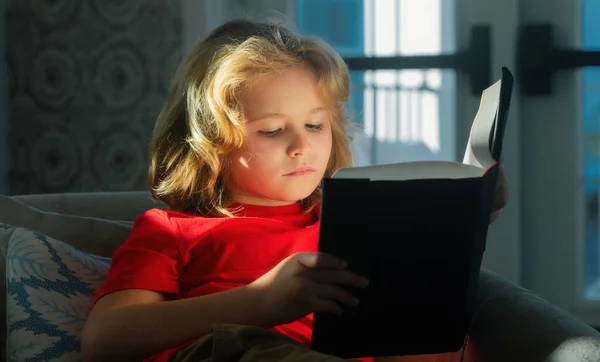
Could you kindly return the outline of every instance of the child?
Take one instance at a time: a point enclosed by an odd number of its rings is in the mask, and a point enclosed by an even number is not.
[[[222,25],[196,46],[181,65],[156,125],[152,142],[149,181],[153,195],[167,204],[170,210],[151,209],[136,219],[130,237],[115,253],[107,280],[97,292],[94,306],[82,334],[82,352],[86,361],[239,361],[342,361],[310,350],[313,311],[341,314],[343,305],[355,306],[358,301],[341,286],[367,287],[368,281],[349,271],[343,261],[317,252],[320,181],[342,167],[352,166],[343,108],[349,94],[348,71],[343,61],[331,48],[319,41],[300,37],[280,25],[239,20]]]

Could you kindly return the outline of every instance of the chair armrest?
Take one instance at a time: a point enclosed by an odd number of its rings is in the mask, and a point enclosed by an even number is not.
[[[542,361],[571,362],[600,361],[600,333],[590,326],[572,316],[563,310],[540,298],[531,292],[486,269],[481,270],[476,306],[479,306],[475,312],[471,333],[472,340],[486,362],[529,362]]]
[[[164,204],[151,198],[150,192],[141,191],[134,191],[130,192],[93,192],[25,195],[13,196],[11,198],[27,205],[40,210],[62,214],[96,218],[120,221],[132,221],[147,210],[151,208],[165,208]]]

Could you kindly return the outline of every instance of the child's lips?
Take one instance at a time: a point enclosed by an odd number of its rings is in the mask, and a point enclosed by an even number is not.
[[[285,176],[304,176],[309,175],[317,171],[314,168],[306,166],[303,166],[296,169],[291,172],[284,175]]]

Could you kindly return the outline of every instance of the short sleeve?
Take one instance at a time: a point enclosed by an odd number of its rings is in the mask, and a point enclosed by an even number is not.
[[[135,219],[130,236],[114,253],[107,279],[95,294],[94,303],[107,294],[120,290],[131,289],[142,289],[167,294],[179,294],[178,280],[182,266],[181,244],[178,229],[172,225],[165,211],[158,209],[151,209]]]

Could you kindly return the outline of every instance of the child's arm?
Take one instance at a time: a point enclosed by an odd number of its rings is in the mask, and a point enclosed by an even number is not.
[[[266,314],[258,310],[261,303],[257,302],[257,292],[250,287],[241,287],[227,291],[201,297],[167,302],[160,293],[143,290],[126,290],[114,292],[100,299],[93,309],[82,333],[81,346],[84,361],[126,361],[137,360],[184,343],[209,333],[213,323],[226,323],[252,325],[268,327],[268,322],[263,318]]]
[[[341,304],[355,306],[358,300],[339,286],[367,287],[364,279],[350,272],[339,259],[321,253],[297,253],[280,262],[277,266],[250,285],[205,296],[174,301],[166,301],[160,293],[135,289],[119,291],[107,295],[98,301],[89,317],[82,334],[82,352],[85,361],[129,361],[146,357],[158,352],[174,347],[208,334],[212,325],[216,323],[240,324],[267,327],[291,322],[314,311],[341,314]]]
[[[85,361],[133,361],[178,346],[207,334],[212,324],[222,322],[263,325],[260,314],[251,308],[257,304],[247,287],[209,296],[177,301],[166,301],[165,296],[180,294],[180,272],[186,262],[181,256],[185,250],[178,226],[173,224],[168,214],[160,210],[153,209],[136,218],[129,238],[114,252],[109,273],[105,282],[96,293],[94,306],[82,332],[81,348]],[[198,220],[204,223],[203,230],[211,230],[211,220]]]

